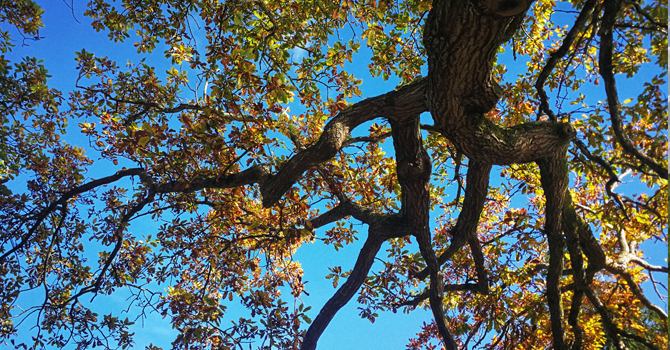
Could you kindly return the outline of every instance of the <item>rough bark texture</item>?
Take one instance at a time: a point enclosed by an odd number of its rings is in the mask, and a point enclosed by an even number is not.
[[[551,326],[555,350],[566,349],[564,323],[564,312],[561,297],[560,282],[563,271],[564,246],[561,225],[561,219],[563,203],[568,184],[567,163],[565,150],[538,162],[540,168],[541,180],[546,199],[545,214],[545,232],[549,246],[549,265],[547,277],[547,296],[551,318]]]
[[[613,262],[608,260],[588,226],[575,212],[568,189],[566,149],[576,133],[570,124],[559,122],[547,106],[546,95],[541,87],[560,57],[564,55],[596,3],[588,1],[575,24],[575,30],[566,37],[563,47],[551,56],[537,83],[542,112],[550,116],[551,121],[536,121],[510,127],[501,127],[484,117],[499,100],[499,88],[492,78],[492,63],[500,45],[509,40],[522,22],[529,3],[522,1],[509,1],[492,6],[490,1],[436,0],[428,16],[424,33],[429,72],[427,77],[383,95],[362,101],[347,108],[329,122],[317,142],[308,148],[298,147],[300,152],[289,160],[274,175],[266,168],[257,166],[236,174],[196,180],[189,183],[153,184],[145,174],[144,182],[156,192],[190,192],[205,188],[227,188],[256,183],[260,185],[264,207],[273,206],[305,171],[330,159],[345,146],[352,128],[381,116],[389,120],[396,155],[398,180],[401,187],[401,210],[395,214],[382,215],[362,208],[339,193],[340,205],[310,221],[315,228],[351,215],[369,226],[368,236],[350,276],[325,305],[306,333],[301,349],[315,349],[319,338],[336,313],[352,298],[363,283],[383,242],[387,239],[414,235],[427,267],[412,277],[420,279],[429,278],[428,289],[406,305],[417,305],[420,301],[428,299],[441,337],[447,349],[457,349],[459,345],[449,327],[443,304],[444,293],[467,290],[483,294],[489,293],[488,271],[477,233],[477,228],[486,198],[492,166],[536,162],[540,168],[542,186],[546,197],[546,219],[544,231],[549,245],[549,259],[546,296],[550,311],[553,348],[557,350],[567,349],[565,320],[561,294],[564,258],[564,241],[567,242],[574,278],[574,293],[567,321],[578,340],[572,343],[573,350],[581,348],[581,329],[577,321],[585,296],[601,315],[603,326],[619,349],[623,346],[619,335],[626,333],[616,327],[596,293],[588,287],[596,273],[604,268],[623,276],[628,272],[622,266],[632,260]],[[429,224],[431,160],[423,146],[418,115],[429,110],[434,121],[432,128],[451,141],[460,153],[468,157],[467,185],[462,208],[451,234],[452,240],[447,250],[438,257],[433,248]],[[477,274],[477,284],[445,285],[440,267],[465,245],[469,245]],[[668,171],[647,163],[655,171]],[[614,83],[604,76],[606,82],[614,89]],[[582,254],[589,263],[585,271]],[[662,317],[668,318],[662,311],[654,310]],[[607,56],[601,57],[601,62],[607,64]],[[620,124],[614,115],[613,123]]]
[[[499,98],[491,74],[492,62],[499,46],[506,41],[519,25],[521,16],[503,17],[483,11],[481,4],[467,1],[434,1],[423,36],[428,56],[429,73],[428,80],[427,101],[437,129],[471,160],[472,174],[468,172],[468,186],[466,190],[466,202],[458,222],[455,238],[449,253],[453,254],[466,240],[469,244],[475,261],[481,292],[488,291],[486,271],[476,235],[476,224],[479,219],[479,208],[486,194],[485,179],[490,171],[490,164],[511,164],[535,161],[540,165],[543,185],[547,199],[545,232],[549,245],[549,270],[547,280],[547,294],[555,349],[566,349],[563,309],[561,298],[560,282],[563,266],[563,243],[561,220],[564,196],[567,189],[566,148],[575,133],[569,124],[550,121],[528,123],[508,128],[501,127],[488,120],[484,114],[494,107]],[[432,277],[435,273],[428,262],[428,272]],[[475,208],[468,218],[462,213]],[[446,344],[451,340],[443,335]]]
[[[327,124],[322,135],[314,145],[301,152],[284,164],[278,173],[270,177],[260,185],[263,196],[263,206],[269,207],[276,203],[305,171],[315,165],[320,164],[332,158],[342,147],[351,132],[356,126],[373,119],[381,117],[392,118],[403,118],[409,115],[417,115],[427,110],[423,98],[427,82],[422,79],[380,96],[364,100],[344,110]]]
[[[587,0],[574,26],[559,49],[551,55],[536,84],[540,101],[540,113],[547,114],[551,120],[530,122],[510,127],[497,126],[485,116],[499,101],[499,87],[492,77],[492,63],[500,46],[511,38],[522,22],[531,1],[435,0],[426,21],[424,40],[428,61],[428,77],[379,96],[361,101],[344,110],[328,122],[321,136],[312,146],[304,148],[296,137],[297,154],[287,161],[273,174],[268,167],[257,165],[237,173],[160,183],[145,168],[124,169],[111,176],[86,183],[67,192],[38,212],[18,244],[0,256],[1,264],[26,245],[51,213],[67,210],[69,200],[83,193],[130,176],[139,176],[145,193],[122,217],[115,248],[95,283],[70,299],[68,303],[85,293],[96,292],[121,244],[126,223],[158,194],[192,192],[214,188],[229,188],[259,184],[264,207],[274,206],[305,172],[331,159],[351,141],[351,131],[359,125],[376,118],[386,118],[390,124],[395,152],[397,177],[401,188],[401,207],[398,213],[380,214],[363,207],[335,190],[331,190],[340,203],[335,208],[310,220],[312,228],[317,228],[350,216],[368,225],[368,235],[350,275],[321,310],[305,334],[301,349],[315,350],[320,336],[338,311],[354,296],[366,279],[380,247],[387,239],[414,236],[427,267],[411,277],[421,280],[429,277],[428,289],[404,305],[415,305],[428,299],[440,335],[447,349],[454,350],[460,345],[449,326],[443,303],[445,292],[468,291],[483,294],[489,294],[489,276],[477,229],[486,199],[492,166],[536,162],[539,166],[542,185],[546,199],[544,232],[549,248],[546,284],[546,302],[550,310],[553,350],[580,349],[583,332],[578,322],[585,298],[599,313],[603,327],[617,349],[625,349],[622,337],[635,339],[651,348],[645,339],[619,329],[601,298],[590,286],[596,273],[604,269],[624,280],[639,301],[667,322],[667,312],[648,301],[628,270],[629,263],[638,264],[650,271],[667,271],[667,267],[651,266],[636,256],[627,242],[625,232],[620,233],[621,252],[616,260],[607,256],[588,225],[576,212],[569,192],[566,151],[576,134],[571,124],[559,122],[548,106],[544,84],[561,57],[565,55],[597,6],[597,1]],[[431,128],[449,140],[468,160],[467,184],[461,210],[451,233],[452,239],[447,249],[438,256],[433,247],[430,225],[430,190],[432,161],[424,147],[419,124],[419,114],[430,111],[434,124]],[[668,170],[635,147],[625,133],[612,69],[613,31],[617,14],[623,5],[621,0],[605,1],[599,62],[607,93],[613,132],[623,149],[661,177],[666,177]],[[441,267],[467,244],[470,248],[478,283],[445,285]],[[571,286],[561,286],[566,243],[574,282]],[[201,110],[198,106],[182,105],[169,110],[148,102],[145,106],[167,114],[185,110]],[[562,293],[574,292],[566,321],[562,301]],[[609,166],[608,192],[618,178],[606,161],[595,159],[596,163]],[[565,336],[570,328],[574,336]],[[568,338],[576,339],[569,345]]]
[[[401,196],[402,200],[401,214],[411,227],[419,245],[419,249],[428,267],[430,277],[429,290],[429,296],[430,304],[438,329],[447,349],[452,350],[458,349],[453,334],[447,325],[446,317],[442,303],[444,290],[444,285],[440,271],[440,265],[432,246],[429,223],[429,205],[430,201],[429,184],[432,167],[430,158],[423,146],[419,126],[419,119],[418,115],[413,118],[401,121],[388,120],[391,125],[397,164],[397,173],[402,192]]]

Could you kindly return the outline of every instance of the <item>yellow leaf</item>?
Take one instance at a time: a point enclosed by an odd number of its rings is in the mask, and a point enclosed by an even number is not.
[[[144,136],[139,139],[138,144],[143,147],[150,141],[150,136]]]

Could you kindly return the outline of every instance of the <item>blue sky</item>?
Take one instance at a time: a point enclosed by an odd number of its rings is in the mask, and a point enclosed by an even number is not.
[[[45,26],[40,31],[41,40],[27,40],[24,45],[14,36],[16,46],[8,56],[13,61],[24,56],[34,56],[42,59],[51,76],[49,86],[66,92],[75,90],[77,76],[75,54],[83,49],[98,56],[108,56],[122,66],[128,61],[136,62],[145,57],[147,64],[165,68],[156,72],[164,71],[170,65],[159,48],[153,55],[138,55],[130,40],[124,43],[112,43],[104,32],[97,32],[91,28],[89,18],[82,15],[86,4],[82,1],[74,1],[74,14],[65,2],[50,1],[40,4],[45,10],[43,21]],[[348,348],[381,349],[391,349],[401,347],[420,330],[422,323],[430,321],[430,312],[418,309],[409,314],[382,313],[374,323],[360,317],[357,303],[353,299],[335,317],[320,339],[318,349],[323,350]],[[335,292],[331,281],[323,278],[328,272],[327,266],[340,265],[346,270],[352,267],[364,240],[358,240],[342,249],[336,254],[333,246],[326,246],[320,242],[303,246],[298,252],[295,258],[303,262],[304,276],[310,296],[302,295],[305,304],[313,306],[309,316],[314,319],[321,307]],[[168,349],[177,332],[170,328],[170,324],[159,315],[152,314],[142,323],[140,319],[133,329],[136,334],[136,348],[142,349],[150,343]],[[121,290],[110,296],[98,295],[92,302],[92,308],[102,314],[106,311],[112,311],[115,316],[132,318],[133,314],[120,313],[127,305],[128,292]],[[88,139],[82,137],[77,126],[78,121],[70,121],[68,133],[62,137],[67,142],[79,145],[88,145]],[[131,232],[153,233],[156,224],[147,220],[137,220],[130,228]],[[371,83],[364,88],[364,96],[376,95],[394,87],[397,83],[390,81],[382,83],[381,91]],[[114,171],[109,165],[105,166],[93,166],[86,175],[92,179],[108,175]],[[229,307],[230,319],[248,315],[243,308]],[[27,333],[20,334],[18,338],[28,339],[32,332],[28,330],[34,323],[34,318],[29,318],[22,329]],[[43,297],[38,291],[23,297],[25,302],[41,301]],[[358,69],[356,76],[367,75],[367,69]],[[23,185],[16,181],[13,190],[20,190]],[[365,234],[368,229],[359,224],[359,232]]]
[[[27,46],[22,46],[20,41],[16,42],[17,46],[9,57],[13,60],[20,56],[33,56],[41,58],[52,76],[49,85],[67,93],[75,89],[76,71],[75,52],[85,49],[99,56],[109,56],[122,66],[126,60],[137,62],[142,56],[138,55],[131,42],[121,43],[111,43],[104,32],[96,32],[90,27],[88,18],[83,16],[84,1],[74,1],[74,16],[66,1],[51,1],[42,2],[45,9],[44,22],[45,26],[40,32],[41,40],[25,42]],[[336,315],[318,343],[321,350],[355,348],[372,350],[403,348],[409,338],[413,337],[420,329],[422,322],[429,322],[432,314],[423,310],[416,310],[409,314],[382,313],[374,324],[359,317],[358,304],[353,300]],[[340,265],[346,270],[352,267],[363,241],[362,238],[342,249],[336,255],[334,248],[320,243],[303,246],[295,257],[302,262],[309,295],[302,297],[306,304],[313,306],[310,316],[314,319],[320,308],[335,291],[330,281],[323,278],[328,272],[327,266]],[[137,348],[142,348],[150,343],[167,348],[175,333],[166,321],[156,314],[147,319],[142,327],[135,327]],[[364,97],[379,95],[397,86],[397,81],[384,81],[380,78],[370,79],[366,66],[351,67],[356,76],[365,80],[362,89]],[[102,311],[106,309],[113,310],[125,301],[126,295],[121,293],[113,296],[99,296],[94,300],[95,308]],[[644,246],[644,250],[650,252],[650,264],[667,265],[665,261],[667,246]],[[87,145],[89,141],[81,137],[76,122],[71,122],[70,131],[64,138],[72,144]],[[147,64],[159,67],[168,67],[161,51],[157,50],[156,54],[147,56]],[[145,220],[134,223],[130,231],[151,233],[154,223]],[[515,62],[506,54],[512,76],[525,70],[525,62]],[[110,174],[110,167],[93,167],[87,176],[94,178]],[[634,185],[622,185],[619,190],[635,192],[640,188]],[[590,98],[604,100],[604,92],[594,90]],[[363,236],[367,229],[360,225],[359,231]],[[241,310],[231,309],[232,314],[245,312]],[[625,87],[621,92],[623,101],[626,93]],[[660,302],[652,294],[653,302]]]

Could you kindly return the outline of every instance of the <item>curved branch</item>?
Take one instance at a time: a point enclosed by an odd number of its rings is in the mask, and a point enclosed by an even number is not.
[[[351,274],[333,296],[328,300],[310,326],[306,333],[301,346],[301,350],[314,350],[321,335],[336,313],[350,300],[365,280],[379,250],[384,240],[377,237],[370,231],[368,237],[363,246],[359,254]]]
[[[564,39],[561,46],[555,51],[551,53],[547,62],[538,76],[535,85],[540,102],[540,107],[538,110],[538,117],[543,111],[553,121],[559,120],[549,106],[547,93],[543,87],[552,71],[564,56],[569,52],[579,33],[582,31],[598,1],[596,0],[589,0],[584,3],[583,8],[572,27]]]
[[[462,208],[459,214],[456,225],[450,231],[452,238],[450,245],[438,258],[438,262],[440,266],[445,263],[468,242],[469,237],[476,236],[476,231],[484,205],[488,191],[489,178],[492,165],[470,160],[468,167],[468,171],[466,177],[467,185]],[[424,269],[412,277],[422,280],[426,278],[429,274],[428,269]]]
[[[364,100],[354,104],[342,111],[326,124],[323,132],[315,144],[299,152],[285,163],[276,174],[271,175],[267,169],[259,165],[250,168],[237,174],[197,179],[189,182],[174,182],[161,185],[155,188],[157,193],[176,192],[192,192],[207,188],[231,188],[256,183],[260,185],[264,206],[269,207],[275,204],[283,195],[300,177],[307,170],[332,158],[340,149],[354,142],[368,140],[358,139],[347,140],[351,130],[360,124],[379,117],[391,118],[401,120],[408,115],[417,115],[428,110],[424,98],[427,79],[422,78],[382,95]],[[155,109],[163,113],[175,113],[185,110],[210,111],[230,119],[245,121],[244,117],[209,109],[205,107],[188,104],[181,104],[173,108],[166,108],[155,103],[119,100],[119,102],[129,103]],[[93,90],[95,92],[105,92]]]
[[[662,319],[666,321],[668,320],[668,316],[662,308],[652,303],[644,294],[639,286],[634,280],[632,275],[625,266],[629,260],[625,257],[620,257],[621,261],[615,262],[610,260],[606,266],[607,271],[622,277],[626,282],[631,291],[642,304],[655,313]]]
[[[271,176],[261,186],[261,191],[263,195],[263,205],[268,208],[278,201],[281,197],[299,178],[306,170],[315,165],[320,164],[332,158],[345,144],[351,130],[362,123],[380,117],[385,117],[391,119],[402,119],[409,115],[418,115],[427,110],[424,100],[425,89],[427,82],[424,78],[383,95],[361,101],[347,108],[327,123],[322,134],[314,145],[298,153],[283,165],[276,175]]]
[[[359,254],[351,274],[338,290],[326,303],[308,329],[301,346],[301,350],[311,350],[315,349],[320,336],[337,312],[350,300],[366,279],[369,271],[382,244],[386,239],[393,238],[403,237],[409,234],[409,232],[398,215],[379,215],[375,220],[371,221],[368,236]]]
[[[599,54],[599,70],[604,82],[611,119],[612,127],[618,143],[620,144],[625,152],[633,156],[646,165],[662,178],[668,178],[668,168],[663,166],[654,159],[641,151],[631,142],[624,129],[623,122],[620,112],[620,105],[616,83],[613,71],[614,71],[612,55],[614,50],[613,33],[613,28],[616,21],[616,17],[621,7],[622,0],[605,1],[604,7],[605,9],[602,22],[600,51]]]
[[[641,266],[647,270],[650,271],[668,273],[668,267],[666,266],[662,266],[652,265],[648,263],[640,258],[636,256],[630,257],[630,261],[635,263]]]
[[[41,211],[37,216],[34,223],[30,228],[26,234],[24,234],[20,242],[0,257],[0,264],[4,263],[8,256],[25,246],[38,228],[50,213],[62,206],[66,206],[68,201],[78,195],[104,185],[115,182],[125,177],[132,176],[145,175],[146,171],[140,168],[125,169],[117,171],[114,175],[91,181],[83,185],[76,187],[62,195],[60,197],[57,201],[53,202],[46,208]]]

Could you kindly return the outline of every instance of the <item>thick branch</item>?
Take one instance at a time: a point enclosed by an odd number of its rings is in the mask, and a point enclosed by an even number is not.
[[[315,229],[326,225],[330,223],[338,221],[346,217],[351,215],[350,211],[348,210],[347,206],[340,203],[339,205],[314,218],[310,220],[311,226]]]
[[[502,165],[529,162],[551,155],[562,149],[575,136],[575,131],[569,124],[552,122],[531,122],[503,129],[486,118],[484,114],[495,106],[500,96],[498,85],[492,78],[491,68],[498,49],[518,27],[522,15],[505,18],[484,15],[470,2],[439,0],[434,2],[426,23],[424,42],[428,55],[429,83],[426,95],[435,126],[442,133],[467,157],[485,163]]]
[[[560,283],[563,267],[563,258],[564,254],[561,221],[564,200],[568,185],[567,159],[565,150],[549,158],[538,161],[542,186],[546,197],[545,232],[549,247],[549,266],[546,280],[548,305],[550,310],[553,345],[555,350],[568,349],[565,342],[564,315],[561,297]]]
[[[236,174],[204,178],[197,178],[188,182],[174,182],[158,185],[154,188],[157,193],[177,192],[193,192],[207,188],[231,188],[256,183],[260,185],[264,206],[269,207],[278,201],[281,197],[299,178],[303,173],[311,167],[322,163],[330,159],[343,147],[349,144],[347,139],[352,129],[364,122],[380,117],[392,118],[402,120],[407,115],[417,115],[425,111],[424,95],[426,83],[425,78],[417,81],[383,95],[361,101],[347,108],[328,123],[318,141],[310,147],[299,152],[281,167],[277,174],[271,175],[265,167],[258,165]],[[193,109],[197,108],[189,105],[176,108]],[[160,108],[152,105],[153,108]]]
[[[408,115],[417,115],[428,110],[424,100],[425,90],[427,83],[427,79],[421,79],[382,95],[364,100],[348,107],[327,123],[323,133],[315,144],[297,154],[284,164],[276,174],[272,175],[264,168],[260,166],[255,166],[240,173],[222,177],[221,176],[195,180],[188,183],[170,183],[162,185],[155,189],[157,193],[162,193],[175,191],[184,192],[192,192],[206,188],[229,188],[256,183],[260,184],[264,207],[269,207],[276,203],[283,195],[300,177],[307,170],[332,158],[341,148],[359,140],[347,140],[351,131],[357,126],[370,120],[381,117],[390,118],[401,120]],[[163,113],[175,113],[185,110],[194,110],[219,114],[231,120],[247,120],[243,117],[210,109],[206,107],[188,104],[181,104],[173,108],[166,108],[155,103],[121,100],[117,102],[131,103],[154,109]]]
[[[351,216],[370,226],[368,238],[360,252],[357,261],[351,274],[347,280],[321,310],[319,314],[306,333],[301,349],[315,349],[319,338],[329,323],[342,306],[350,300],[365,280],[376,255],[385,239],[407,236],[412,233],[412,229],[405,225],[405,220],[399,215],[386,215],[375,212],[350,201],[343,193],[336,191],[336,196],[342,201],[338,206],[315,218],[310,221],[313,227],[319,227],[346,217]],[[330,178],[319,168],[321,175],[330,182]],[[303,148],[298,140],[293,141],[302,152]]]
[[[278,201],[281,197],[298,179],[303,173],[311,167],[331,159],[345,144],[351,130],[362,123],[380,117],[385,117],[391,119],[402,119],[409,115],[417,115],[427,110],[424,101],[424,95],[426,83],[424,78],[383,95],[361,101],[347,108],[329,122],[316,143],[305,150],[297,154],[284,164],[277,174],[269,178],[260,188],[263,195],[263,205],[268,208]]]
[[[448,350],[457,350],[457,345],[452,332],[446,322],[446,317],[443,306],[443,282],[437,257],[432,247],[429,223],[429,207],[430,201],[429,184],[431,173],[431,161],[428,154],[424,148],[420,132],[419,118],[417,114],[415,117],[400,121],[389,119],[391,127],[397,164],[396,170],[401,189],[402,206],[401,213],[411,227],[419,245],[420,251],[428,267],[430,278],[429,289],[428,289],[430,305],[440,336]]]

